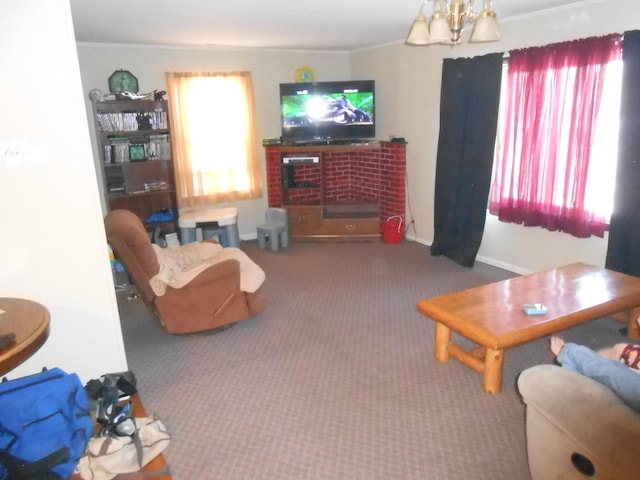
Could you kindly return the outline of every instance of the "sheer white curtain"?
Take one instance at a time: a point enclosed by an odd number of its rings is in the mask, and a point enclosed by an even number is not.
[[[262,196],[261,158],[258,153],[255,123],[255,106],[251,76],[249,72],[199,73],[186,72],[168,72],[167,77],[168,95],[178,202],[180,208],[201,206],[230,201],[256,198]]]

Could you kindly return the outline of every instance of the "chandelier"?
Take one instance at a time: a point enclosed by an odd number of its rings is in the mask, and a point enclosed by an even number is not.
[[[483,0],[483,10],[479,13],[474,12],[473,8],[474,0],[466,2],[462,0],[425,0],[420,9],[419,15],[414,21],[406,41],[410,45],[423,45],[438,44],[455,45],[461,43],[461,34],[465,22],[475,22],[469,41],[474,42],[485,42],[498,41],[501,37],[497,17],[490,0]],[[430,25],[422,10],[428,1],[433,1],[433,12]]]

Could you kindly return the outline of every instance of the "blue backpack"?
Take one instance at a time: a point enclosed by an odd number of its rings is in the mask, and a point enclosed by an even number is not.
[[[77,374],[69,374],[58,368],[53,368],[36,374],[9,381],[5,379],[0,383],[0,480],[17,480],[22,479],[39,480],[68,479],[84,452],[93,432],[93,422],[91,418],[88,397]]]

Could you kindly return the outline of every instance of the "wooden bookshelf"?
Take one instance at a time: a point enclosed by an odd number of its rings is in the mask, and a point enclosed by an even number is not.
[[[97,141],[102,169],[103,187],[108,210],[123,209],[133,211],[143,222],[152,214],[165,209],[171,209],[177,212],[177,205],[174,169],[171,144],[171,129],[168,117],[168,102],[164,100],[105,100],[93,102],[93,106]],[[161,226],[167,231],[176,231],[175,221]],[[156,224],[148,224],[147,228],[152,229]]]

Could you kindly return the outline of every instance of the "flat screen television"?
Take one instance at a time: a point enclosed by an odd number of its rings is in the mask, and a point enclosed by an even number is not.
[[[373,138],[375,134],[375,93],[373,80],[338,81],[309,83],[298,83],[280,84],[280,103],[281,109],[282,143],[305,143],[309,142],[354,141]]]

